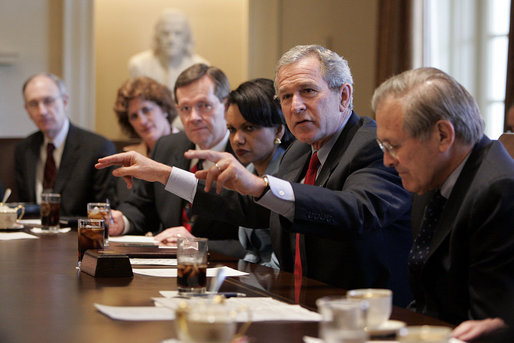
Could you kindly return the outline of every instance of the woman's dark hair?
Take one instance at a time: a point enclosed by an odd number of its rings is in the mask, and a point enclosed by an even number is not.
[[[236,89],[230,92],[228,97],[227,106],[233,104],[237,105],[244,119],[249,122],[264,127],[276,127],[280,125],[284,125],[284,134],[281,140],[281,145],[286,148],[294,138],[287,126],[282,112],[279,100],[275,96],[274,84],[272,80],[263,78],[257,78],[243,83]]]
[[[167,119],[170,124],[174,120],[178,113],[173,100],[172,94],[168,87],[148,77],[137,77],[126,81],[119,89],[117,95],[114,107],[114,109],[123,132],[132,138],[137,138],[139,137],[129,121],[128,109],[130,100],[140,97],[144,100],[154,102],[160,107],[163,112],[168,114]]]

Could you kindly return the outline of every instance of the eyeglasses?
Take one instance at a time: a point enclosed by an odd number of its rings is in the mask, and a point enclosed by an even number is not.
[[[40,100],[32,100],[26,103],[27,107],[32,110],[34,110],[38,108],[40,103],[42,103],[46,108],[51,107],[55,104],[56,100],[60,97],[45,97]]]
[[[398,145],[394,146],[389,143],[385,142],[384,142],[378,138],[376,138],[376,140],[380,148],[383,152],[384,153],[389,153],[393,158],[397,159],[398,157],[398,153],[397,151],[400,146]]]
[[[196,112],[201,115],[207,114],[211,112],[213,109],[214,105],[208,102],[198,102],[192,106],[186,105],[179,106],[178,109],[179,112],[184,115],[189,115],[192,111],[193,108],[195,108]]]

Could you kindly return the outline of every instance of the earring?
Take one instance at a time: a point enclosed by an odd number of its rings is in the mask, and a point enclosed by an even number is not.
[[[274,144],[278,145],[282,143],[280,138],[276,137],[274,140]]]

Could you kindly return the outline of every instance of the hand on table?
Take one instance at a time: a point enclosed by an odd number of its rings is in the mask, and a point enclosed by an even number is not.
[[[498,318],[489,318],[481,320],[471,320],[465,321],[455,328],[452,333],[453,337],[461,340],[466,341],[472,340],[481,336],[492,332],[499,329],[506,327],[506,326],[502,319]]]
[[[183,238],[195,238],[195,236],[190,233],[185,227],[181,226],[177,227],[175,227],[169,228],[163,231],[154,237],[155,240],[162,244],[174,244],[176,243],[178,238],[182,237]]]
[[[113,210],[111,211],[112,221],[109,226],[109,235],[112,236],[118,236],[122,234],[124,230],[123,212],[117,210]]]

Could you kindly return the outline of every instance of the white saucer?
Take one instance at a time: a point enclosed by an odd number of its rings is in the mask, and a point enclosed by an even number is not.
[[[395,334],[402,328],[406,326],[406,323],[401,321],[393,320],[389,320],[375,328],[368,328],[367,331],[368,332],[370,336],[382,336]]]
[[[15,223],[12,227],[8,228],[0,228],[0,230],[19,230],[24,228],[24,225],[17,223]]]
[[[62,233],[66,233],[72,230],[68,227],[62,228],[60,228],[55,231],[51,231],[47,229],[37,228],[39,227],[34,227],[29,230],[32,232],[32,233],[45,235],[50,235]]]

